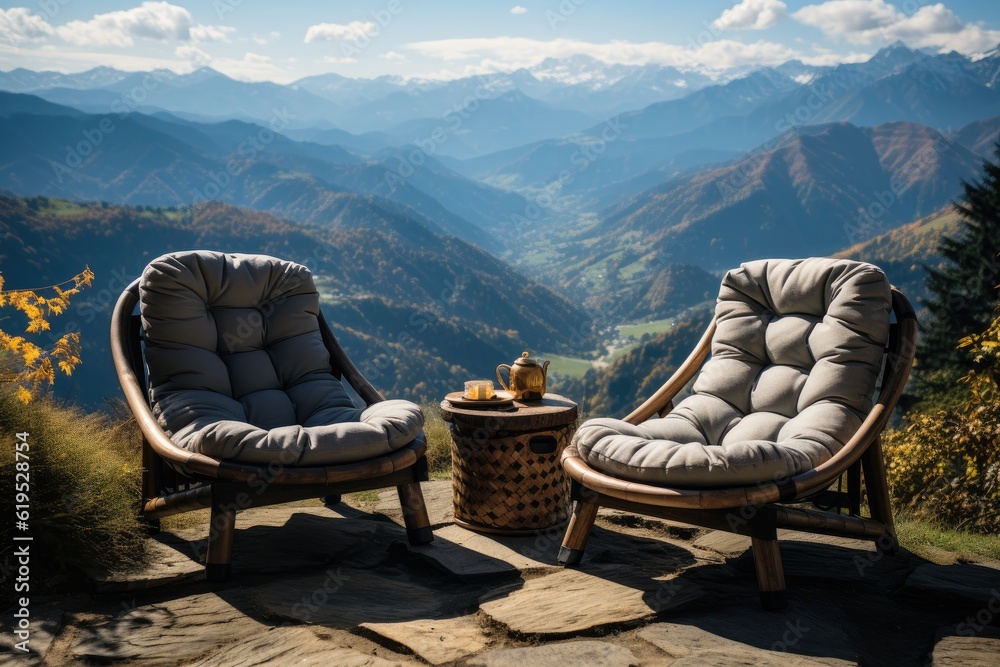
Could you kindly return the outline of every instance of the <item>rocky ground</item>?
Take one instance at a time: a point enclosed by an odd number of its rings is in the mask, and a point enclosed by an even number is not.
[[[757,667],[796,665],[1000,665],[1000,563],[962,563],[943,551],[932,563],[904,551],[895,556],[879,556],[868,543],[788,533],[782,545],[791,604],[782,612],[764,612],[759,606],[748,539],[602,510],[581,568],[564,570],[554,562],[563,531],[528,537],[495,537],[470,532],[452,524],[450,481],[424,484],[435,533],[434,543],[416,548],[407,545],[394,491],[383,492],[377,501],[350,500],[333,508],[277,506],[240,513],[232,579],[223,585],[205,583],[197,557],[204,552],[204,524],[163,532],[152,541],[152,565],[141,570],[119,574],[91,573],[91,591],[35,602],[31,656],[11,653],[9,628],[4,633],[0,665],[122,664],[152,666],[333,665],[337,666],[440,665],[550,667],[557,665],[753,665]]]

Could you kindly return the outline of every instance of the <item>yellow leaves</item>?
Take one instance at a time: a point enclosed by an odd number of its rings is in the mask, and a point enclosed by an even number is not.
[[[55,382],[55,366],[68,377],[81,362],[79,332],[74,332],[62,335],[48,351],[21,336],[13,336],[0,329],[0,350],[13,354],[20,369],[11,377],[1,379],[19,384],[15,397],[26,403],[42,388]],[[39,288],[4,291],[4,279],[0,274],[0,307],[9,307],[23,314],[27,320],[25,334],[39,334],[52,329],[48,318],[61,315],[68,310],[71,298],[77,295],[81,289],[92,285],[94,275],[88,266],[83,271],[64,283]]]
[[[33,367],[36,361],[42,354],[42,349],[33,343],[28,342],[24,342],[22,346],[21,353],[22,359],[25,365],[29,367]]]
[[[954,410],[909,414],[905,429],[886,432],[883,441],[892,498],[931,519],[962,528],[984,532],[1000,530],[1000,387],[1000,315],[984,331],[964,337],[958,346],[969,352],[973,367],[961,380],[967,390],[964,404]]]
[[[91,286],[95,275],[87,266],[83,272],[74,277],[74,286],[78,289]]]
[[[19,336],[13,337],[7,336],[3,333],[3,337],[0,337],[0,348],[6,349],[14,353],[20,352],[25,342],[24,338]]]
[[[15,395],[18,400],[25,404],[30,403],[33,397],[32,393],[27,389],[23,386],[19,386],[17,390]]]

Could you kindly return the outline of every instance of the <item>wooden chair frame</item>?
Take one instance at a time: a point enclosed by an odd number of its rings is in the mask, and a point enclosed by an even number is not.
[[[316,467],[292,467],[275,463],[265,466],[216,459],[180,448],[173,443],[157,422],[149,406],[144,362],[141,344],[142,336],[140,318],[135,312],[139,297],[137,279],[120,296],[112,316],[111,347],[117,374],[128,404],[137,421],[143,437],[142,456],[143,463],[141,513],[153,532],[159,531],[159,518],[198,509],[211,508],[211,521],[206,560],[206,578],[211,581],[225,581],[230,575],[236,512],[243,509],[319,497],[335,500],[343,493],[396,486],[401,504],[408,539],[413,545],[431,543],[433,536],[419,483],[428,479],[424,436],[387,455],[354,463]],[[384,399],[346,355],[321,313],[319,323],[323,340],[329,352],[334,375],[345,378],[367,406]]]
[[[599,508],[603,506],[750,536],[762,605],[767,609],[783,609],[787,603],[783,570],[776,532],[780,528],[853,538],[874,540],[879,551],[892,554],[898,550],[886,479],[880,436],[887,424],[907,381],[915,350],[918,325],[911,305],[902,293],[892,287],[892,309],[896,320],[891,324],[878,398],[856,433],[838,453],[814,469],[793,476],[741,487],[702,489],[660,487],[619,479],[589,467],[572,444],[563,451],[561,462],[573,481],[574,509],[557,560],[566,566],[579,564]],[[663,416],[673,409],[673,398],[689,383],[710,355],[715,326],[714,318],[692,353],[665,384],[624,419],[636,425],[656,415]],[[836,512],[785,506],[803,502],[838,507]],[[861,516],[861,478],[863,473],[870,517]],[[848,491],[840,492],[828,488],[845,475]],[[840,514],[840,507],[847,507],[848,514]]]

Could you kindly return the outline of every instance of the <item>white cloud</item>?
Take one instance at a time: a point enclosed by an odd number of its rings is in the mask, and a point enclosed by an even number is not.
[[[229,35],[236,31],[234,27],[193,24],[191,14],[186,8],[166,2],[144,2],[138,7],[95,15],[89,20],[75,20],[54,29],[59,36],[71,44],[87,46],[105,46],[128,47],[134,44],[135,38],[161,41],[230,42]]]
[[[741,29],[749,29],[758,30],[767,28],[775,24],[784,16],[787,5],[779,0],[743,0],[724,12],[711,24],[718,30]]]
[[[379,59],[380,58],[391,61],[403,61],[407,60],[406,56],[405,56],[394,51],[389,51],[379,55]]]
[[[506,71],[535,65],[547,58],[567,58],[576,55],[587,55],[603,62],[639,65],[653,63],[706,71],[715,71],[737,66],[778,64],[799,55],[797,51],[778,43],[762,41],[747,43],[730,40],[717,40],[692,48],[660,42],[637,43],[622,41],[599,43],[568,39],[540,40],[525,38],[499,37],[451,39],[410,43],[405,47],[428,57],[451,62],[477,61],[484,66],[498,60],[497,66],[481,68],[470,62],[465,66],[465,70],[483,74],[483,68],[492,71]],[[439,75],[445,75],[453,70],[445,70]]]
[[[118,46],[123,47],[132,45],[135,37],[156,40],[190,40],[192,23],[191,16],[187,9],[167,2],[145,2],[140,6],[132,9],[115,11],[96,15],[88,21],[75,20],[57,28],[57,32],[65,40],[76,45]]]
[[[175,48],[175,55],[190,63],[195,68],[206,66],[211,63],[212,57],[204,51],[190,44],[185,44]]]
[[[255,33],[253,33],[250,39],[257,44],[263,46],[269,43],[267,38],[259,35]]]
[[[353,64],[359,62],[354,58],[350,57],[346,57],[324,56],[323,60],[328,63],[333,64]]]
[[[228,26],[215,26],[199,24],[190,27],[190,36],[193,41],[198,42],[230,42],[229,35],[237,30],[236,28]]]
[[[354,21],[347,24],[321,23],[309,27],[304,38],[304,43],[311,43],[317,41],[339,41],[352,40],[372,34],[376,29],[376,25],[368,21]]]
[[[831,0],[822,4],[806,6],[792,14],[793,18],[804,24],[820,28],[827,35],[848,35],[866,32],[887,26],[898,19],[900,15],[895,8],[881,0]]]
[[[1000,40],[1000,31],[986,29],[976,24],[963,24],[957,16],[941,4],[922,7],[914,14],[901,20],[885,29],[885,41],[901,40],[913,46],[935,48],[943,52],[954,50],[964,53],[975,53],[994,48]]]
[[[944,52],[954,50],[968,54],[983,51],[993,47],[1000,41],[1000,31],[987,29],[973,23],[963,23],[945,4],[924,5],[912,14],[907,14],[881,0],[831,0],[821,4],[807,6],[792,14],[793,18],[805,24],[820,28],[827,36],[838,37],[855,44],[883,44],[901,40],[915,48],[932,48]]]
[[[54,30],[51,25],[47,23],[43,17],[30,14],[30,10],[26,8],[12,8],[8,10],[0,9],[0,39],[14,44],[26,41],[38,40],[53,34]]]
[[[519,5],[511,8],[510,13],[516,15],[525,14],[528,10],[524,7]]]

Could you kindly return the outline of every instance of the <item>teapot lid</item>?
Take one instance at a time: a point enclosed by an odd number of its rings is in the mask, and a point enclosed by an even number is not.
[[[513,363],[517,366],[528,367],[535,366],[539,366],[538,362],[531,358],[528,351],[523,351],[521,357]]]

